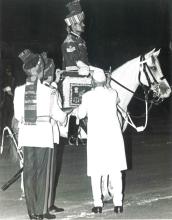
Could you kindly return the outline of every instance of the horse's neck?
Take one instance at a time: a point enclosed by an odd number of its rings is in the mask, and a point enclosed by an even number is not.
[[[134,92],[135,92],[139,84],[138,77],[139,71],[140,57],[138,57],[136,58],[131,60],[124,64],[120,67],[113,71],[111,77],[117,81],[121,84]],[[112,87],[113,88],[117,90],[120,100],[120,105],[123,109],[127,109],[127,107],[133,95],[133,93],[128,91],[128,90],[119,85],[112,81],[111,85]]]

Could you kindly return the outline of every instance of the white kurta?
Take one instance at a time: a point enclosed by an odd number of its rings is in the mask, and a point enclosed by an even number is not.
[[[117,115],[117,110],[116,106],[117,100],[117,94],[115,91],[102,87],[98,87],[84,94],[82,98],[82,103],[79,107],[78,112],[78,116],[80,119],[85,117],[87,114],[88,118],[88,125],[87,148],[87,176],[98,175],[103,175],[111,173],[115,171],[127,170],[125,150],[123,138],[119,122]]]
[[[66,115],[67,114],[62,111],[57,103],[57,96],[52,93],[52,89],[44,85],[42,85],[38,80],[37,93],[37,113],[38,119],[36,125],[25,125],[24,122],[24,103],[25,85],[20,86],[15,89],[14,100],[14,114],[15,118],[19,121],[19,126],[18,145],[22,147],[22,146],[41,147],[46,147],[53,148],[53,146],[54,142],[58,143],[59,141],[59,131],[57,128],[55,133],[53,129],[52,119],[50,124],[49,116],[53,118],[54,123],[60,122],[61,123],[65,123],[66,119]],[[41,116],[46,116],[44,117]]]

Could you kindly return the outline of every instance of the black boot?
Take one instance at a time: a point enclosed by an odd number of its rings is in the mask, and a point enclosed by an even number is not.
[[[123,206],[115,206],[114,208],[114,212],[118,214],[118,213],[122,213],[123,211]]]
[[[52,214],[56,214],[56,213],[64,211],[64,210],[65,209],[61,208],[58,207],[54,205],[49,208],[49,212]]]
[[[97,213],[102,213],[102,207],[98,206],[99,207],[94,207],[92,208],[92,212]]]
[[[43,215],[30,214],[29,216],[31,220],[35,220],[33,219],[39,220],[43,220]]]
[[[49,213],[47,213],[43,215],[43,218],[48,219],[55,219],[56,217],[57,216]]]
[[[78,133],[79,125],[76,124],[77,118],[76,120],[76,116],[70,116],[69,120],[68,129],[68,141],[69,145],[77,145],[78,135]]]

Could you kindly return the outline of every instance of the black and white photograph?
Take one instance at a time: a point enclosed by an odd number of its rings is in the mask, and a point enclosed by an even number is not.
[[[109,219],[172,219],[172,88],[172,0],[166,0],[0,0],[0,220],[29,220],[58,219],[62,220]]]

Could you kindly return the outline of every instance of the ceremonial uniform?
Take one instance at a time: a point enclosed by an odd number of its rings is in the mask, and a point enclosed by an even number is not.
[[[50,177],[52,185],[51,188],[51,195],[49,201],[49,210],[55,210],[56,212],[60,212],[65,210],[62,208],[55,207],[56,190],[58,183],[59,178],[61,169],[64,146],[61,142],[60,139],[61,141],[59,130],[59,123],[61,123],[57,121],[57,123],[54,123],[53,126],[54,145],[54,146],[52,154],[52,159],[51,163],[52,171]],[[61,108],[62,106],[60,94],[58,91],[54,86],[54,82],[50,84],[49,84],[45,81],[44,80],[43,84],[51,89],[54,94],[55,98],[57,101],[59,107]]]
[[[66,114],[60,109],[55,95],[50,88],[44,85],[39,81],[38,76],[41,70],[40,67],[40,56],[32,54],[27,49],[19,55],[24,62],[23,69],[26,70],[28,76],[25,84],[16,88],[14,98],[14,107],[15,117],[19,122],[19,126],[18,143],[19,147],[23,147],[24,155],[23,175],[24,179],[24,185],[25,195],[28,212],[30,219],[41,219],[45,218],[52,219],[56,216],[49,213],[49,207],[51,196],[52,184],[52,180],[51,176],[53,171],[52,168],[52,158],[54,143],[59,141],[59,133],[58,129],[54,130],[54,125],[58,121],[62,123],[66,123]]]
[[[63,69],[67,70],[68,71],[78,70],[78,68],[76,64],[76,62],[80,60],[81,61],[88,65],[88,56],[86,44],[84,40],[80,36],[75,33],[71,31],[67,36],[62,45],[63,63]]]
[[[17,87],[15,91],[14,102],[15,114],[15,118],[20,122],[19,127],[18,145],[24,148],[24,181],[26,201],[29,203],[29,208],[28,213],[31,214],[38,214],[38,215],[47,213],[48,209],[49,186],[50,187],[49,182],[52,153],[51,149],[53,149],[54,145],[55,138],[59,138],[59,133],[54,134],[52,131],[53,126],[50,122],[50,117],[53,117],[54,119],[63,123],[65,120],[66,114],[61,111],[57,103],[56,98],[52,93],[51,89],[45,86],[38,82],[37,93],[37,108],[38,119],[36,125],[25,125],[23,120],[24,116],[24,100],[25,86]],[[58,130],[55,131],[58,132]]]
[[[58,122],[53,124],[54,147],[52,153],[52,159],[51,163],[52,171],[50,176],[51,182],[51,195],[49,201],[49,211],[54,213],[64,211],[64,209],[56,206],[55,207],[56,190],[60,173],[62,161],[62,157],[63,149],[64,146],[59,144],[60,140],[59,139],[60,134],[59,133],[59,127],[60,123]],[[49,58],[48,59],[44,51],[44,55],[43,58],[45,63],[44,74],[44,79],[43,84],[51,89],[53,94],[54,95],[59,107],[61,108],[62,106],[62,102],[60,94],[57,89],[58,88],[56,82],[53,82],[55,65],[53,60]]]
[[[63,67],[64,70],[66,70],[68,76],[75,76],[77,77],[81,75],[85,77],[89,75],[89,69],[85,68],[88,64],[88,57],[86,44],[84,40],[82,39],[81,34],[84,30],[84,18],[85,16],[83,11],[82,10],[79,0],[75,0],[73,1],[68,3],[67,6],[69,13],[65,19],[66,25],[67,23],[67,28],[68,34],[62,45]],[[77,144],[78,126],[76,123],[76,118],[72,115],[69,120],[68,138],[69,144]],[[79,63],[81,64],[80,68],[78,64]],[[80,121],[80,125],[81,127],[81,123]]]

